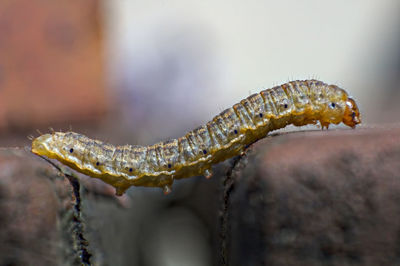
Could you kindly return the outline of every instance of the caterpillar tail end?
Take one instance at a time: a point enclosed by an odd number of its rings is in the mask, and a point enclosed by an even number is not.
[[[360,113],[356,103],[355,102],[352,98],[348,98],[346,102],[346,108],[344,113],[343,120],[342,120],[344,124],[353,128],[354,129],[355,128],[357,124],[361,123]]]

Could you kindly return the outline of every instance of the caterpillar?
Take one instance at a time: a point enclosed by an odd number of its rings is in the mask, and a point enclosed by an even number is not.
[[[138,146],[126,145],[117,147],[73,132],[56,132],[42,135],[33,140],[31,151],[35,154],[57,160],[66,165],[86,175],[100,179],[116,188],[116,195],[121,195],[131,186],[161,187],[166,195],[170,192],[174,180],[194,176],[203,175],[208,178],[212,175],[211,169],[212,165],[242,153],[245,147],[266,136],[270,131],[282,128],[290,124],[297,126],[320,123],[322,129],[328,128],[330,124],[338,124],[342,122],[346,125],[353,128],[361,122],[359,110],[355,101],[349,97],[346,91],[335,85],[329,85],[317,80],[297,80],[268,89],[252,95],[220,113],[205,125],[199,127],[189,132],[181,138],[168,140],[149,146]]]

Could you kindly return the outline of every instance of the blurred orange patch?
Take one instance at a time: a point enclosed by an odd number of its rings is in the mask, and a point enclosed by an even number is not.
[[[7,0],[0,3],[0,128],[15,127],[28,127],[40,125],[51,125],[58,122],[84,120],[98,118],[107,110],[107,99],[105,95],[104,70],[101,29],[98,0],[80,1],[71,1],[65,0],[51,1]]]

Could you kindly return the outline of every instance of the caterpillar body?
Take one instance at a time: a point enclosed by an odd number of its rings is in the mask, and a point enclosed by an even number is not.
[[[317,80],[309,80],[301,81],[297,80],[283,84],[250,96],[222,112],[205,125],[198,127],[181,138],[169,140],[149,146],[138,146],[126,145],[117,147],[73,132],[57,132],[41,135],[32,141],[32,152],[38,155],[55,159],[76,170],[92,177],[98,178],[115,187],[117,195],[121,195],[131,186],[162,187],[165,193],[171,192],[171,187],[174,180],[194,176],[203,175],[210,178],[212,165],[239,154],[249,145],[267,135],[270,131],[282,128],[290,124],[301,126],[308,124],[315,124],[319,121],[322,127],[328,128],[330,123],[337,124],[341,122],[353,128],[361,122],[358,108],[354,100],[347,95],[346,91],[334,85],[329,85]]]

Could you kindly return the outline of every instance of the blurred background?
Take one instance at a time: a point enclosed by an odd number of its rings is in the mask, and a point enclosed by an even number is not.
[[[46,133],[49,126],[61,131],[73,130],[89,136],[116,144],[134,144],[147,145],[165,139],[178,137],[209,120],[219,112],[251,94],[291,80],[314,78],[343,87],[356,99],[361,111],[364,126],[400,122],[400,2],[396,0],[339,0],[331,2],[314,0],[300,1],[194,1],[172,0],[131,1],[125,0],[99,1],[2,0],[0,4],[0,146],[30,146],[27,135],[37,135],[36,129]],[[97,248],[104,255],[94,258],[99,262],[117,265],[161,265],[210,265],[216,261],[215,243],[219,240],[213,238],[216,228],[215,212],[206,208],[213,204],[218,207],[218,190],[221,180],[206,181],[200,178],[175,182],[172,195],[166,197],[158,190],[134,188],[129,191],[131,202],[130,209],[118,209],[112,204],[96,200],[88,200],[86,207]]]

